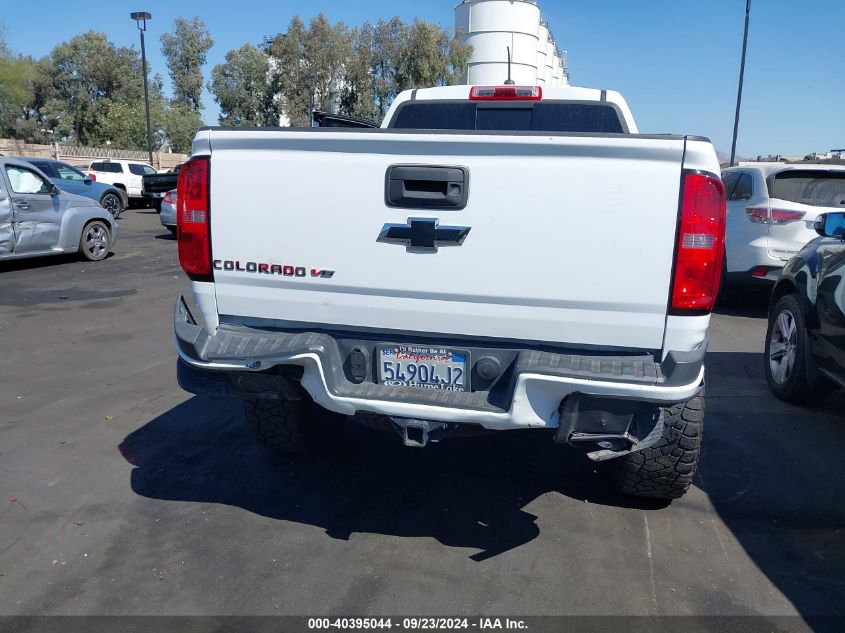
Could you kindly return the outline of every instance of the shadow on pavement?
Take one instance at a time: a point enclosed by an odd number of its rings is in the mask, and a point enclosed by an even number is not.
[[[845,452],[845,395],[840,392],[816,409],[784,404],[769,393],[762,370],[762,355],[749,353],[709,353],[708,358],[707,411],[702,461],[696,484],[706,492],[722,522],[768,579],[788,598],[802,615],[845,615],[845,469],[842,465]]]
[[[555,446],[545,432],[517,432],[446,441],[421,451],[403,448],[395,436],[350,424],[344,433],[345,453],[332,459],[292,459],[278,457],[256,444],[243,425],[237,402],[194,397],[126,437],[119,450],[134,467],[130,485],[137,494],[153,499],[225,504],[270,518],[322,527],[330,538],[347,539],[355,532],[404,537],[432,537],[445,546],[478,549],[473,559],[480,562],[526,544],[539,535],[536,517],[523,509],[536,498],[552,491],[595,504],[657,510],[665,505],[613,494],[605,475],[575,449]],[[845,395],[839,393],[817,410],[789,406],[771,397],[763,377],[759,353],[712,353],[708,355],[707,417],[702,463],[695,485],[706,493],[717,514],[719,529],[732,535],[765,576],[805,617],[845,615],[845,542]],[[697,512],[700,508],[681,504],[670,512]]]
[[[539,532],[534,516],[522,509],[537,497],[553,490],[595,504],[647,508],[665,508],[665,504],[613,494],[605,476],[584,455],[574,449],[554,445],[550,436],[543,432],[514,432],[445,441],[420,451],[402,446],[397,435],[375,431],[350,422],[344,432],[345,451],[332,459],[281,458],[259,446],[245,428],[238,403],[195,397],[130,434],[119,447],[122,454],[135,467],[130,478],[135,493],[155,499],[227,504],[271,518],[319,526],[332,538],[347,539],[354,533],[371,533],[407,537],[433,537],[444,545],[478,549],[474,561],[485,560],[534,540]]]
[[[51,255],[28,258],[12,259],[0,261],[0,275],[4,272],[27,270],[32,270],[51,267],[75,262],[79,264],[86,263],[79,254],[71,253],[73,254]]]
[[[753,318],[768,318],[768,305],[771,294],[772,288],[767,286],[759,287],[743,287],[728,287],[720,293],[715,310],[715,314]]]

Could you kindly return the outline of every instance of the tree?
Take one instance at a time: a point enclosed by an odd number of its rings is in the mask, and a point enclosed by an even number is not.
[[[344,75],[340,90],[339,106],[341,112],[353,116],[364,118],[372,118],[375,109],[372,70],[373,72],[373,57],[375,30],[368,22],[352,31],[351,38],[351,53],[344,68]]]
[[[97,120],[98,136],[93,142],[98,146],[107,141],[117,148],[142,150],[147,148],[146,135],[146,123],[145,104],[142,98],[129,100],[107,97],[99,103]],[[163,146],[166,107],[163,95],[163,82],[160,75],[156,75],[149,83],[149,96],[152,143],[154,149]]]
[[[402,90],[411,88],[453,85],[459,82],[470,55],[470,48],[460,42],[451,31],[443,29],[437,25],[416,19],[409,28],[405,37],[396,74],[397,89]]]
[[[33,62],[27,58],[10,56],[11,54],[0,56],[0,135],[6,136],[13,132],[17,121],[25,112],[32,98],[32,91],[30,81],[33,71]]]
[[[280,96],[281,105],[290,124],[297,127],[310,125],[310,112],[313,101],[312,82],[306,79],[308,74],[305,65],[304,45],[306,34],[306,27],[300,17],[294,15],[285,34],[277,36],[271,44],[269,49],[272,71],[271,89]]]
[[[213,44],[213,40],[203,21],[198,16],[190,20],[178,17],[174,23],[173,32],[161,34],[162,53],[165,57],[172,83],[175,103],[184,105],[196,112],[202,109],[201,98],[203,83],[202,67],[206,64],[207,53]]]
[[[380,20],[373,29],[371,48],[371,65],[370,74],[372,78],[372,87],[374,106],[373,117],[379,120],[383,118],[393,100],[399,92],[396,74],[403,52],[403,43],[407,38],[407,25],[397,16],[388,21]]]
[[[100,126],[102,120],[114,103],[140,103],[143,98],[141,61],[136,48],[117,47],[102,33],[89,31],[55,47],[43,64],[43,74],[51,78],[50,85],[46,91],[42,114],[56,121],[57,134],[83,145],[95,144],[108,139]]]
[[[306,71],[306,80],[313,94],[313,109],[330,111],[338,97],[345,67],[349,61],[351,51],[349,31],[342,22],[331,25],[324,13],[320,13],[311,20],[303,41],[303,59]],[[310,111],[308,115],[310,121]]]
[[[197,131],[203,124],[200,114],[185,104],[171,102],[165,113],[164,134],[167,143],[173,152],[190,154],[192,143]]]
[[[227,52],[225,63],[214,67],[209,88],[221,110],[220,123],[226,125],[247,126],[278,125],[278,114],[274,105],[274,96],[271,91],[269,57],[250,43],[240,48]]]

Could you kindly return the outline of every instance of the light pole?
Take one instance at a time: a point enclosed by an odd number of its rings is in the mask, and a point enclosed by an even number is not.
[[[736,147],[740,114],[743,87],[749,24],[751,0],[746,0],[745,22],[739,81],[733,138],[730,162],[730,166],[734,166],[736,154]]]
[[[140,33],[141,50],[142,58],[143,80],[145,106],[147,146],[150,164],[153,165],[152,143],[149,102],[148,93],[147,70],[145,52],[145,40],[146,22],[151,19],[151,13],[147,12],[132,12],[130,15],[131,19],[135,20]]]

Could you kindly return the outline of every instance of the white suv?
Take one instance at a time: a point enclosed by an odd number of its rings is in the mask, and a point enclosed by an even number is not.
[[[149,174],[154,174],[158,171],[148,163],[142,161],[138,161],[106,158],[91,162],[88,168],[88,174],[96,181],[114,186],[125,190],[129,198],[137,201],[142,200],[152,204],[157,203],[158,198],[144,196],[142,192],[142,176]]]
[[[725,244],[725,279],[727,283],[747,283],[759,280],[773,282],[778,279],[785,264],[810,241],[817,237],[814,227],[815,220],[821,213],[845,210],[845,166],[801,163],[761,163],[729,168],[722,173],[727,196],[727,222]]]

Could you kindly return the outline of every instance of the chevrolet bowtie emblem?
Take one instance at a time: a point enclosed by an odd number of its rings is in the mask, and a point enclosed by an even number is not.
[[[385,224],[377,240],[383,242],[404,245],[410,250],[415,250],[436,252],[439,247],[450,246],[459,246],[463,244],[471,229],[470,227],[440,227],[438,219],[424,218],[409,218],[406,224]]]

